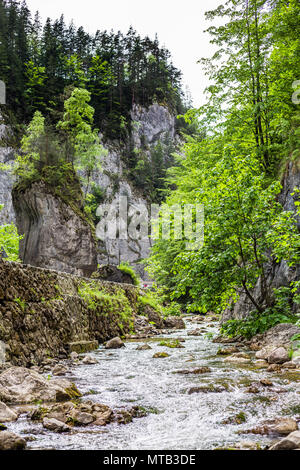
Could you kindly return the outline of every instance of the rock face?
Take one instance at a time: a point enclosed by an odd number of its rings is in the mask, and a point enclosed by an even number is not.
[[[20,256],[24,264],[42,267],[79,275],[87,276],[97,269],[97,260],[96,243],[93,237],[90,225],[86,222],[59,198],[54,196],[42,181],[34,184],[23,192],[13,190],[13,204],[15,209],[18,232],[25,235],[20,244]]]
[[[0,214],[0,225],[10,223],[15,221],[15,216],[12,201],[11,191],[13,186],[14,180],[9,169],[14,161],[14,153],[13,149],[5,144],[5,141],[9,134],[9,128],[2,122],[2,118],[0,114],[0,164],[5,165],[5,169],[1,170],[0,175],[0,204],[4,206]]]
[[[95,280],[89,280],[74,276],[49,270],[8,262],[0,259],[0,340],[5,356],[0,364],[0,369],[4,360],[18,366],[27,366],[38,365],[50,356],[53,358],[70,353],[76,349],[77,353],[97,348],[99,344],[117,336],[125,335],[129,332],[139,308],[138,304],[139,288],[126,284],[118,284]],[[93,297],[93,291],[99,295],[99,301]],[[127,308],[125,318],[122,308]]]
[[[272,295],[273,288],[278,288],[282,286],[288,287],[292,281],[300,280],[300,266],[289,267],[284,260],[279,263],[273,262],[268,262],[265,266],[267,284],[271,295]],[[290,162],[287,167],[281,183],[283,188],[281,193],[279,196],[279,201],[285,210],[295,212],[296,208],[295,203],[299,197],[295,193],[292,197],[293,190],[295,187],[300,188],[300,170],[296,163]],[[239,300],[232,306],[225,310],[222,317],[222,323],[223,323],[231,319],[241,319],[245,318],[255,309],[252,303],[244,293],[241,293]],[[260,302],[260,291],[261,279],[259,279],[251,294]],[[295,219],[300,232],[300,217],[295,215]],[[298,308],[297,304],[293,304],[293,310],[296,312]]]
[[[135,208],[149,205],[148,195],[136,187],[127,177],[128,169],[124,160],[124,154],[130,148],[135,152],[141,151],[151,160],[151,150],[159,141],[168,157],[168,149],[171,143],[177,143],[178,138],[176,134],[175,124],[176,120],[167,108],[154,103],[146,109],[135,104],[131,112],[132,126],[130,136],[124,147],[115,142],[105,143],[107,154],[103,159],[102,170],[95,170],[91,179],[104,193],[103,204],[115,204],[119,202],[120,196],[126,196],[128,201],[128,207]],[[31,221],[20,221],[22,228],[30,229],[32,242],[24,241],[24,262],[45,263],[37,266],[48,267],[78,274],[81,269],[82,258],[89,271],[90,262],[95,263],[94,250],[90,246],[90,239],[80,220],[77,228],[74,216],[68,215],[67,226],[64,231],[60,226],[61,216],[57,202],[48,196],[35,202],[34,195],[30,195],[28,201],[21,205],[20,209],[25,212],[23,218]],[[138,262],[148,256],[151,245],[150,238],[135,240],[131,238],[125,239],[111,239],[106,236],[103,240],[98,240],[98,258],[96,264],[117,266],[123,261],[128,261],[143,278],[148,278],[142,266]],[[0,204],[4,204],[4,209],[0,213],[0,222],[4,223],[15,221],[15,211],[13,207],[11,193],[14,179],[9,171],[0,171]],[[0,122],[0,163],[14,163],[14,150],[3,143],[1,148],[1,138],[9,132],[9,128]],[[48,218],[47,223],[50,233],[45,229],[41,237],[44,245],[37,255],[34,254],[36,239],[37,227],[40,231],[41,224],[45,222],[43,218]],[[66,262],[65,257],[61,257],[61,244],[71,250],[69,257],[74,256],[74,263]],[[59,229],[55,244],[56,256],[50,251],[51,235],[55,236],[56,223]],[[32,250],[32,254],[25,253],[25,244]],[[78,227],[82,232],[80,237],[75,235]],[[54,211],[51,228],[49,225],[52,211]],[[42,210],[42,214],[37,213],[35,209]],[[128,216],[129,220],[132,215],[129,210]],[[46,246],[47,236],[49,244]],[[91,260],[87,254],[91,253]],[[72,228],[76,230],[74,234]]]

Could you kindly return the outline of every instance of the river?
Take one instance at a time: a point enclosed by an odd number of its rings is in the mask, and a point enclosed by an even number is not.
[[[299,380],[290,374],[280,375],[256,368],[254,364],[235,365],[224,362],[224,358],[216,355],[220,345],[211,342],[211,336],[218,333],[217,323],[196,325],[187,317],[186,322],[187,328],[147,340],[152,349],[143,351],[135,349],[142,342],[135,340],[127,341],[125,349],[107,350],[101,347],[90,355],[99,361],[94,365],[81,365],[74,367],[67,377],[73,381],[84,395],[83,399],[92,400],[112,407],[140,405],[150,412],[146,417],[134,419],[132,423],[125,425],[111,424],[105,427],[94,427],[76,428],[71,434],[58,434],[45,430],[42,425],[34,423],[23,416],[15,423],[9,425],[9,429],[23,436],[29,437],[28,449],[48,449],[77,450],[81,449],[130,450],[196,450],[213,449],[219,447],[230,447],[243,440],[258,442],[262,448],[271,442],[271,437],[240,432],[253,427],[261,421],[282,416],[300,416],[300,395]],[[259,394],[247,393],[246,388],[251,382],[266,378],[273,382],[273,387],[266,387]],[[183,349],[172,349],[159,345],[160,339],[184,338]],[[223,391],[187,394],[190,388],[204,385],[224,387]],[[191,374],[179,374],[175,372],[184,369],[194,369],[200,366],[208,366],[212,371],[199,375]],[[240,424],[226,424],[222,421],[243,412],[246,420]],[[188,336],[187,333],[199,325],[207,330],[200,336]],[[155,352],[167,352],[171,357],[159,358],[152,358]]]

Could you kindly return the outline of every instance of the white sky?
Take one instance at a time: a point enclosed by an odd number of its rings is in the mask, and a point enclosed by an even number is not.
[[[196,107],[204,103],[203,92],[207,85],[207,79],[197,62],[198,58],[211,56],[214,50],[209,41],[209,34],[203,32],[209,25],[204,16],[205,11],[214,9],[225,0],[106,0],[85,0],[81,1],[71,0],[27,0],[27,4],[33,14],[38,9],[43,20],[48,16],[54,20],[64,13],[66,24],[73,19],[76,26],[83,26],[86,31],[93,33],[97,30],[112,29],[126,33],[131,24],[141,36],[149,35],[153,39],[156,32],[161,45],[165,45],[171,52],[174,64],[178,68],[183,72],[183,84],[189,87]]]

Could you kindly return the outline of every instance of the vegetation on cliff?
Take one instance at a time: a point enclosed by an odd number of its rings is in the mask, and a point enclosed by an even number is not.
[[[300,7],[297,1],[231,0],[206,15],[210,20],[224,19],[225,25],[209,27],[212,43],[219,47],[212,59],[201,59],[212,84],[207,88],[208,103],[199,109],[187,112],[186,119],[197,123],[202,137],[190,138],[177,158],[179,166],[168,171],[168,181],[171,187],[166,204],[170,206],[174,204],[202,203],[205,210],[205,244],[199,251],[187,251],[183,240],[160,241],[155,244],[149,262],[149,269],[159,282],[168,287],[172,298],[185,301],[191,311],[206,312],[210,310],[220,312],[238,297],[237,289],[245,294],[252,303],[256,321],[258,315],[259,331],[291,316],[292,300],[299,301],[299,282],[271,293],[266,281],[266,262],[279,262],[284,258],[290,266],[300,265],[300,236],[294,218],[299,208],[299,188],[294,189],[293,196],[296,204],[293,211],[285,211],[277,201],[281,188],[279,180],[289,160],[299,166],[300,122],[299,106],[295,100],[295,83],[300,67],[300,38],[299,21]],[[260,295],[253,297],[253,288],[260,278]],[[236,325],[231,325],[231,334]]]

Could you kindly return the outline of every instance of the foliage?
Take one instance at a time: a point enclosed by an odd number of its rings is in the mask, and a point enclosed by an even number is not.
[[[148,290],[138,297],[139,304],[142,306],[148,305],[158,312],[161,316],[165,318],[169,316],[181,316],[182,312],[181,307],[177,302],[170,302],[168,296],[162,288],[158,288],[154,286],[154,290]]]
[[[95,311],[97,315],[101,314],[106,316],[117,315],[120,319],[119,325],[122,330],[126,326],[130,326],[131,330],[133,327],[133,312],[128,299],[122,289],[117,289],[113,292],[109,292],[104,289],[100,289],[98,284],[94,282],[86,283],[87,282],[82,282],[78,289],[79,296],[80,296],[91,310]]]
[[[280,323],[296,323],[297,317],[291,311],[291,306],[290,289],[282,287],[278,289],[274,289],[275,298],[275,302],[273,306],[264,310],[263,314],[253,311],[246,319],[238,320],[230,320],[222,324],[221,333],[229,337],[242,336],[248,339],[257,334],[263,333],[270,328]]]
[[[149,273],[168,288],[171,298],[187,303],[189,310],[204,312],[211,310],[219,312],[237,299],[240,293],[246,294],[256,312],[253,329],[263,330],[267,315],[274,317],[270,322],[277,322],[280,314],[268,285],[266,270],[267,264],[285,259],[291,267],[300,263],[299,234],[294,220],[299,202],[296,187],[294,191],[295,210],[284,211],[277,198],[280,192],[279,173],[290,159],[297,165],[299,142],[299,111],[292,100],[293,84],[299,69],[299,17],[300,7],[298,1],[230,0],[207,14],[208,19],[222,26],[211,26],[208,31],[217,50],[211,59],[201,59],[211,83],[207,89],[208,102],[198,110],[190,110],[185,117],[188,123],[198,123],[198,135],[188,137],[186,143],[176,157],[177,166],[168,170],[167,179],[170,189],[166,202],[167,206],[202,203],[205,211],[204,245],[201,249],[190,251],[186,249],[185,238],[156,241],[148,264]],[[297,299],[299,286],[290,285],[289,298]],[[289,308],[286,304],[283,311],[282,315],[289,316]],[[260,277],[255,295],[252,290]]]
[[[118,267],[118,268],[122,273],[127,274],[130,276],[135,286],[140,286],[140,280],[133,268],[126,262],[122,262]]]
[[[17,228],[12,222],[11,224],[1,225],[0,228],[0,251],[6,255],[8,261],[15,261],[15,262],[19,261],[19,242],[23,237],[18,235]],[[3,205],[0,205],[0,211],[3,209]]]

